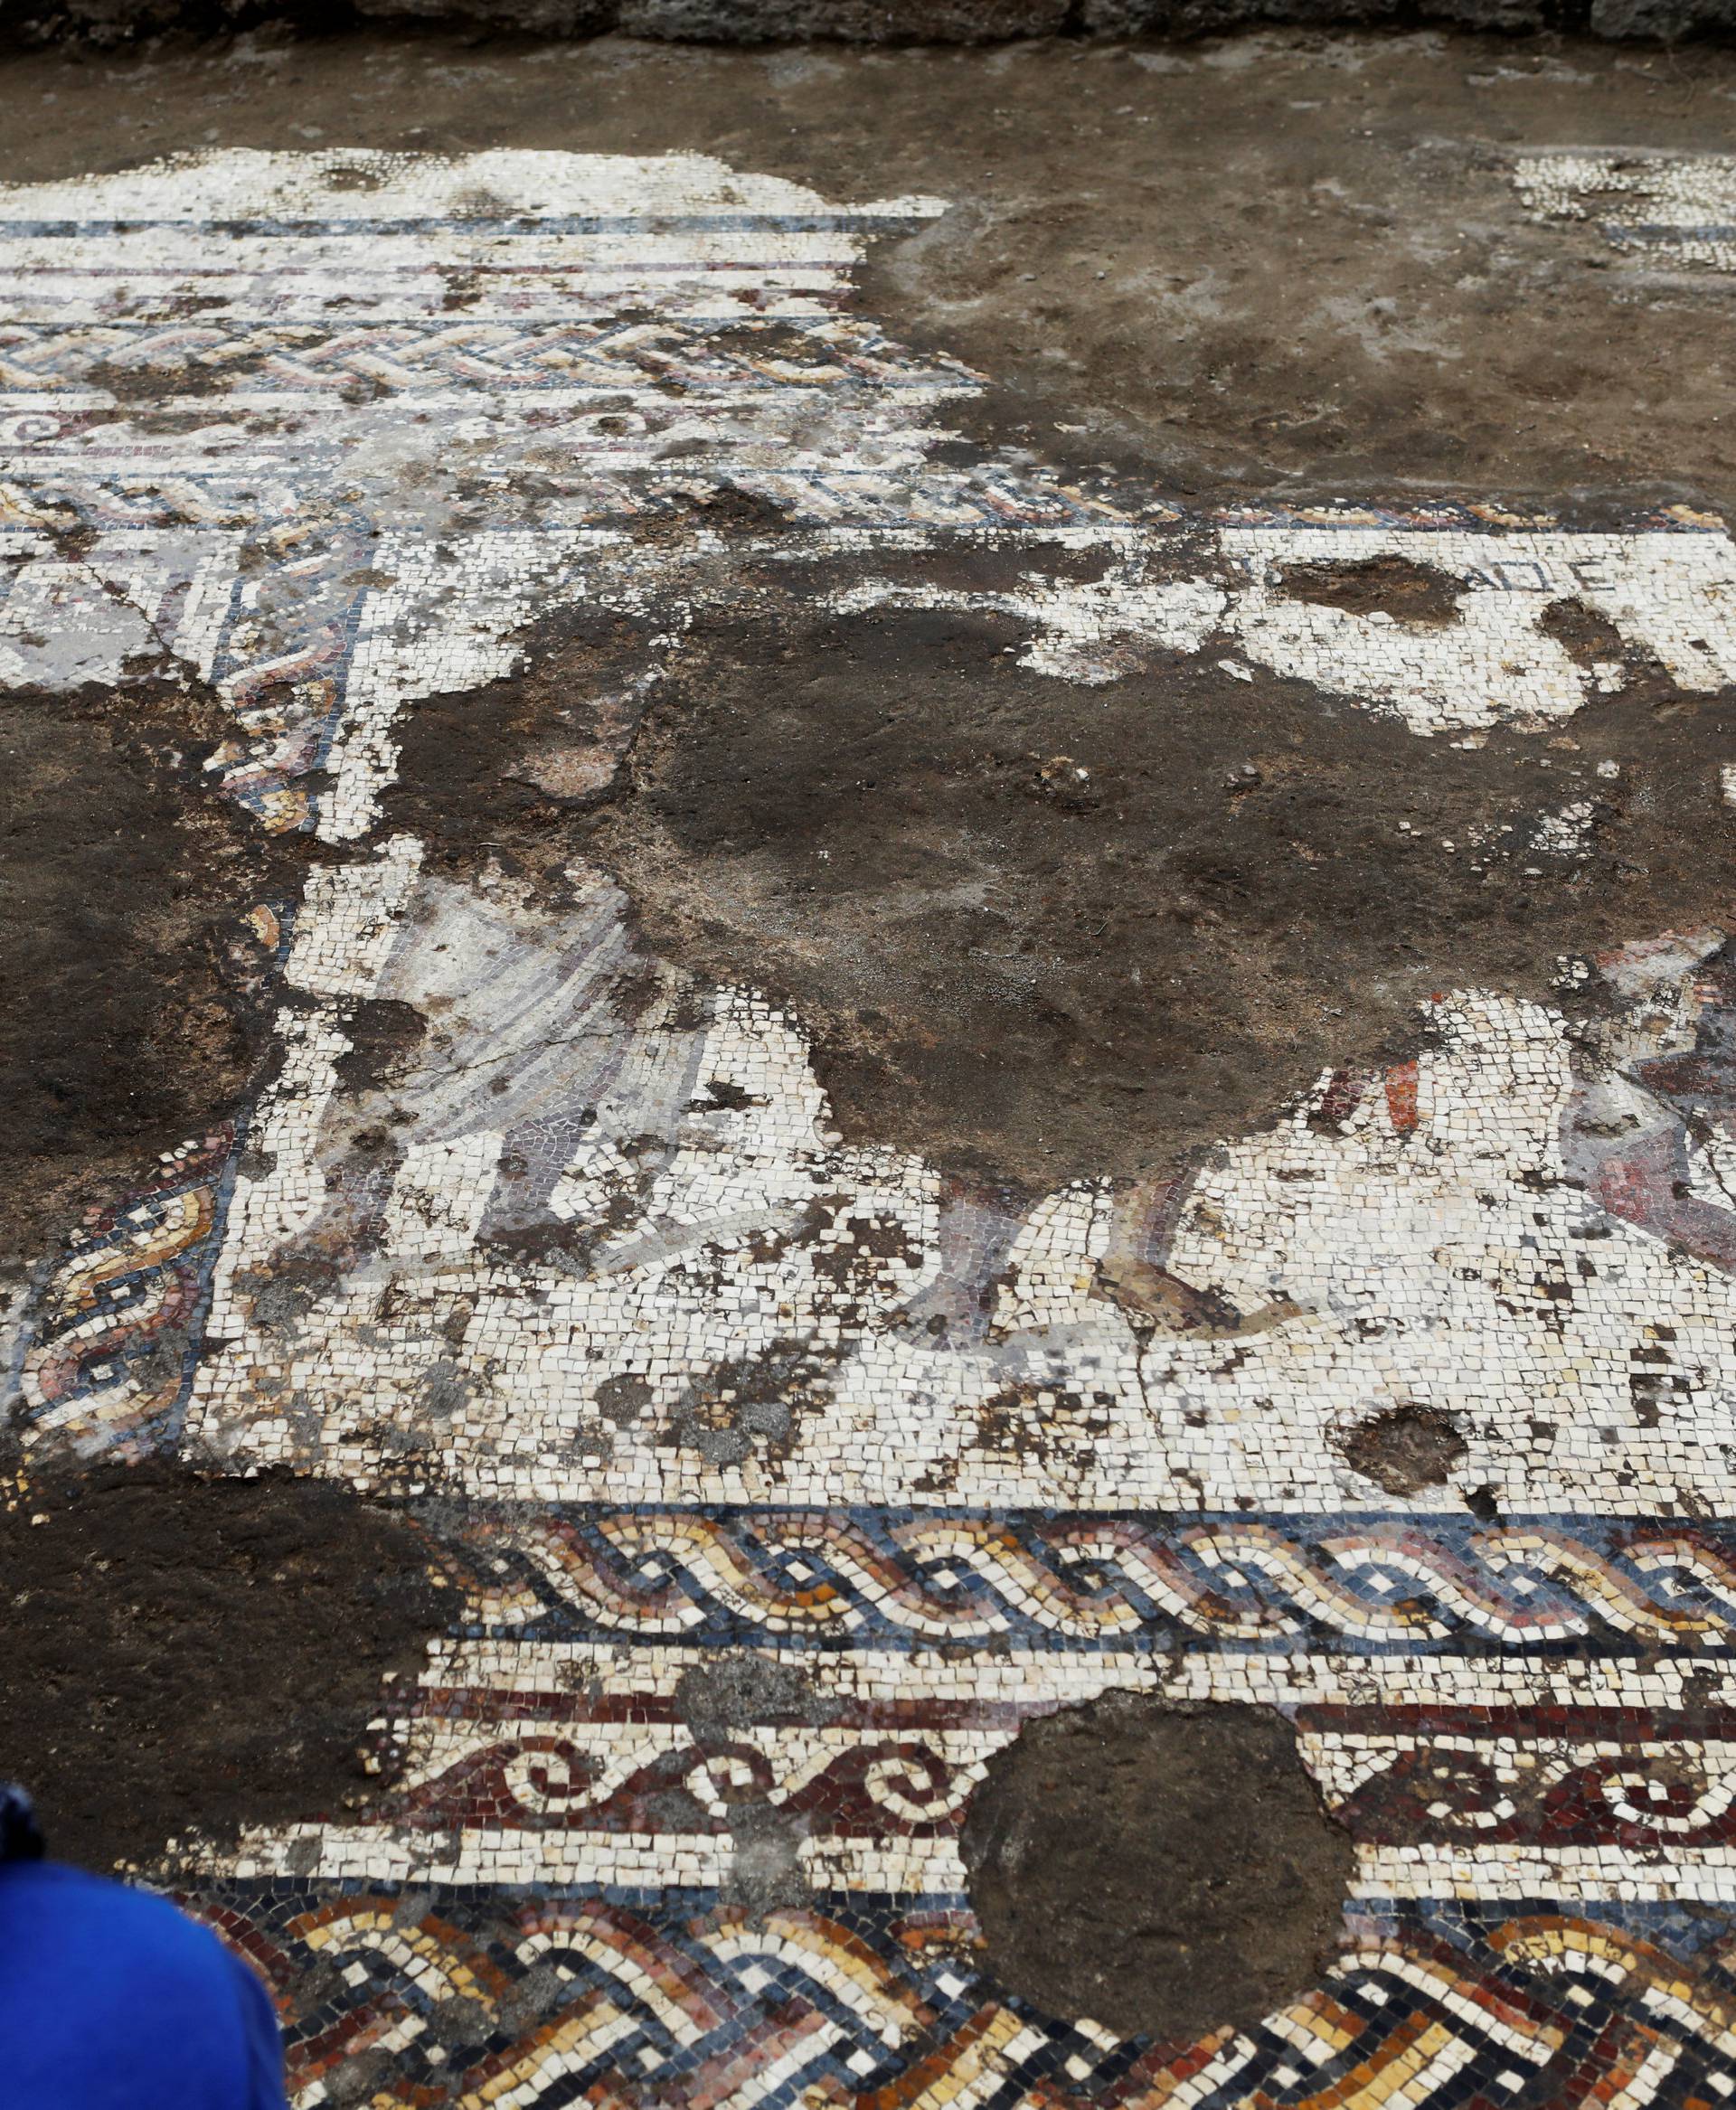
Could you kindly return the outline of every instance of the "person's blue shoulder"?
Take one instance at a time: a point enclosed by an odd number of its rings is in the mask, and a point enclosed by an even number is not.
[[[281,2040],[269,1999],[259,1979],[211,1934],[163,1898],[50,1862],[0,1865],[0,2103],[28,2102],[33,2110],[282,2110]]]

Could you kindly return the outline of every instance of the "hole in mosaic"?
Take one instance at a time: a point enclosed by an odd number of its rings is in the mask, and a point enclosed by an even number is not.
[[[1438,1409],[1410,1402],[1369,1416],[1342,1437],[1338,1447],[1349,1466],[1388,1493],[1406,1497],[1427,1488],[1445,1485],[1467,1455],[1467,1443],[1450,1416]]]
[[[968,1810],[961,1839],[972,1903],[983,1930],[990,1975],[1049,2012],[1166,2041],[1252,2023],[1314,1983],[1335,1947],[1353,1854],[1348,1837],[1326,1815],[1289,1724],[1269,1710],[1221,1706],[1172,1708],[1146,1697],[1114,1691],[1088,1705],[1032,1722],[993,1762]]]
[[[1443,626],[1458,619],[1458,598],[1465,587],[1448,573],[1403,557],[1387,555],[1348,563],[1320,563],[1288,567],[1282,577],[1283,590],[1293,598],[1360,616],[1384,614],[1401,623]]]

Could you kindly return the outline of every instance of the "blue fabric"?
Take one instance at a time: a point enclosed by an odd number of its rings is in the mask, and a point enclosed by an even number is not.
[[[260,1981],[212,1935],[161,1898],[46,1861],[17,1861],[0,1865],[0,2110],[284,2110],[281,2047],[276,2016]]]

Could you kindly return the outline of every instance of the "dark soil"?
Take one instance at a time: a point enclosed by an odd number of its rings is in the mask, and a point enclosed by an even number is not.
[[[514,675],[467,692],[420,700],[402,714],[396,730],[401,748],[397,778],[383,795],[384,826],[422,838],[429,866],[470,875],[494,861],[524,872],[557,895],[561,890],[561,866],[572,846],[560,830],[565,817],[586,811],[609,792],[643,709],[634,683],[648,671],[647,626],[610,613],[580,609],[562,613],[536,629]]]
[[[32,1488],[20,1507],[0,1510],[0,1598],[6,1642],[0,1651],[0,1776],[19,1781],[35,1796],[52,1854],[98,1870],[149,1860],[192,1828],[221,1839],[243,1825],[342,1815],[369,1790],[359,1756],[388,1674],[412,1678],[453,1612],[449,1594],[429,1578],[429,1543],[401,1517],[329,1483],[280,1477],[203,1480],[158,1465],[99,1473],[75,1485]]]
[[[1030,1724],[993,1762],[967,1812],[961,1843],[991,1977],[1050,2014],[1093,2020],[1124,2034],[1186,2041],[1222,2027],[1248,2027],[1313,1984],[1335,1949],[1354,1855],[1349,1837],[1325,1815],[1288,1723],[1269,1710],[1213,1706],[1178,1709],[1114,1691],[1094,1702]]]
[[[1024,671],[1010,654],[1023,634],[1010,620],[978,613],[890,610],[835,618],[789,588],[695,628],[691,652],[647,709],[615,801],[561,823],[561,839],[613,869],[636,903],[651,947],[712,982],[750,982],[793,1003],[817,1035],[816,1064],[846,1136],[900,1144],[938,1162],[1044,1189],[1072,1177],[1164,1173],[1216,1137],[1249,1131],[1330,1065],[1393,1051],[1417,1032],[1418,1005],[1442,987],[1486,986],[1559,1001],[1557,958],[1717,914],[1736,883],[1736,828],[1719,792],[1716,758],[1736,745],[1736,702],[1684,695],[1642,668],[1631,694],[1592,703],[1572,721],[1571,749],[1496,730],[1477,752],[1418,740],[1404,726],[1266,673],[1235,680],[1210,655],[1155,662],[1094,689]],[[1590,854],[1578,859],[1536,846],[1540,815],[1580,798],[1596,806]]]
[[[300,890],[305,838],[266,838],[250,816],[212,791],[201,764],[233,722],[203,693],[144,678],[115,691],[92,685],[71,694],[0,690],[0,1262],[35,1259],[78,1206],[148,1172],[152,1154],[205,1130],[232,1107],[265,1052],[269,957],[241,919],[252,902]]]
[[[333,1066],[342,1090],[355,1094],[376,1088],[410,1067],[427,1035],[427,1021],[414,1006],[397,999],[365,999],[356,1004],[344,1021],[344,1031],[351,1047]]]
[[[1411,1403],[1379,1413],[1355,1427],[1338,1445],[1342,1455],[1352,1468],[1389,1493],[1408,1497],[1429,1487],[1445,1485],[1467,1455],[1467,1442],[1450,1417],[1443,1412]]]
[[[1464,590],[1463,582],[1440,570],[1398,556],[1389,555],[1343,564],[1310,564],[1288,567],[1282,573],[1282,590],[1297,598],[1360,615],[1388,613],[1397,621],[1429,626],[1445,626],[1458,619],[1458,596]]]

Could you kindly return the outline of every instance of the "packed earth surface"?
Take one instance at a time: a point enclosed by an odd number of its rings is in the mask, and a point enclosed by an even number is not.
[[[30,1788],[57,1853],[171,1893],[260,1971],[280,2014],[295,2109],[608,2110],[1718,2106],[1736,2094],[1736,466],[1725,399],[1736,338],[1736,53],[1720,47],[1288,29],[1186,43],[1123,38],[1093,33],[969,48],[719,47],[405,28],[11,50],[0,159],[0,1774]]]

